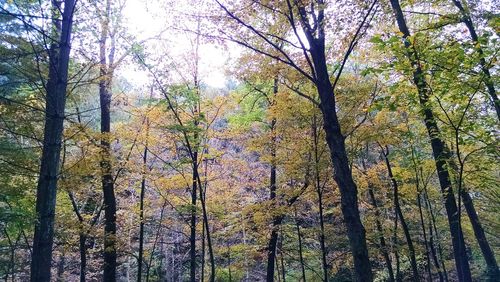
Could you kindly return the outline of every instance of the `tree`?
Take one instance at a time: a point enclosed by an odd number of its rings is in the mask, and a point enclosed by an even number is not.
[[[335,81],[332,83],[328,69],[325,46],[326,4],[322,1],[314,1],[307,3],[296,1],[287,1],[280,5],[274,6],[258,2],[252,5],[267,12],[271,12],[276,17],[281,17],[279,24],[293,32],[303,55],[302,59],[308,68],[304,68],[293,60],[291,55],[282,45],[290,43],[277,35],[260,30],[250,22],[230,10],[221,2],[217,1],[219,5],[231,19],[258,38],[264,47],[240,38],[229,36],[229,39],[238,43],[259,53],[272,58],[291,67],[308,79],[315,85],[321,102],[320,107],[324,121],[323,125],[334,169],[333,174],[341,192],[342,210],[347,230],[354,262],[356,280],[363,281],[372,281],[372,274],[365,237],[365,231],[360,218],[357,199],[357,188],[351,173],[345,146],[345,137],[342,133],[336,111],[335,97],[334,93],[336,84],[348,57],[355,45],[361,32],[366,30],[365,25],[377,1],[371,5],[364,17],[351,43],[337,74]],[[298,33],[299,27],[305,36],[309,47],[305,47],[305,43]],[[277,44],[272,41],[277,39],[283,44]]]
[[[62,3],[53,1],[53,10],[63,10],[61,22],[57,19],[58,15],[55,12],[53,23],[56,33],[50,35],[58,37],[59,41],[52,41],[49,52],[49,78],[46,85],[46,100],[43,150],[41,159],[40,172],[37,188],[37,197],[36,206],[37,220],[33,241],[33,252],[31,266],[31,281],[50,281],[52,257],[52,247],[54,235],[54,222],[56,201],[57,183],[59,175],[59,163],[61,147],[66,96],[66,90],[68,82],[68,72],[73,15],[76,3],[72,0],[67,0]]]
[[[442,193],[444,198],[453,245],[455,261],[459,279],[461,281],[467,281],[471,280],[471,275],[466,253],[466,249],[462,229],[460,225],[458,210],[456,200],[453,191],[449,172],[446,163],[450,158],[449,151],[443,141],[439,136],[440,132],[433,112],[429,104],[429,93],[427,87],[427,83],[425,79],[425,75],[418,60],[418,55],[413,47],[409,38],[411,35],[398,0],[391,0],[391,5],[395,15],[400,32],[403,34],[403,39],[407,54],[407,58],[410,62],[413,69],[413,79],[418,91],[420,104],[425,123],[429,136],[432,148]]]

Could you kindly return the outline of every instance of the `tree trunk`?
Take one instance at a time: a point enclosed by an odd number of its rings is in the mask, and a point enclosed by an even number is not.
[[[420,66],[417,55],[408,38],[411,36],[398,0],[391,0],[391,5],[395,15],[399,29],[403,35],[404,42],[407,52],[407,56],[413,68],[413,80],[417,88],[425,124],[429,135],[434,158],[442,194],[445,202],[445,206],[452,240],[453,250],[459,281],[471,281],[471,274],[466,252],[462,229],[460,225],[457,205],[451,183],[449,171],[448,172],[446,161],[450,159],[449,153],[445,148],[445,144],[440,138],[440,132],[433,112],[429,105],[429,99],[427,85],[424,74]]]
[[[112,57],[114,46],[110,45],[110,58],[108,63],[106,57],[107,40],[109,32],[109,25],[111,4],[111,0],[106,0],[106,14],[101,24],[101,30],[99,46],[100,66],[99,92],[100,98],[101,120],[101,160],[100,164],[101,170],[101,177],[105,218],[104,235],[104,266],[103,281],[116,281],[117,258],[116,249],[116,201],[114,189],[114,180],[112,175],[111,152],[111,142],[110,129],[111,121],[110,116],[111,94],[111,87],[113,76],[113,62]]]
[[[278,234],[277,229],[281,223],[281,216],[273,218],[271,229],[271,234],[267,249],[268,254],[267,261],[267,267],[266,282],[274,282],[274,275],[276,256],[276,249],[278,238]],[[271,156],[270,179],[270,201],[273,208],[276,208],[278,204],[276,200],[276,190],[277,186],[276,173],[276,145],[277,147],[275,132],[276,118],[272,118],[270,126],[271,136]],[[273,83],[273,97],[278,93],[278,79],[279,78],[275,77]]]
[[[197,181],[196,177],[197,170],[196,166],[197,158],[197,153],[195,150],[193,157],[193,179],[191,195],[191,209],[190,232],[190,240],[189,238],[190,244],[190,282],[196,282],[196,213],[197,191]]]
[[[46,101],[44,135],[40,171],[37,187],[36,208],[37,221],[35,226],[30,278],[32,282],[49,282],[51,275],[52,250],[54,235],[54,224],[57,186],[62,138],[68,71],[73,14],[75,6],[75,0],[65,0],[62,18],[62,24],[55,20],[54,25],[56,33],[60,33],[59,42],[52,42],[49,52],[49,78],[46,87]],[[54,10],[60,10],[60,2],[52,1]]]
[[[447,271],[444,262],[443,254],[440,242],[439,243],[438,233],[435,220],[434,213],[432,209],[432,206],[429,200],[426,186],[424,186],[424,201],[428,215],[429,221],[429,230],[430,238],[429,245],[430,243],[431,250],[435,264],[438,269],[438,273],[440,273],[442,267],[442,272],[444,281],[448,282]],[[437,241],[436,243],[439,252],[440,260],[438,259],[434,244],[434,238],[435,236]]]
[[[319,153],[319,134],[317,130],[317,120],[316,115],[313,115],[313,124],[312,128],[314,148],[315,174],[315,186],[318,198],[319,213],[320,231],[320,246],[322,254],[323,281],[328,282],[328,273],[327,256],[327,252],[325,244],[325,233],[324,222],[323,199],[323,188],[321,187],[320,178],[319,164],[320,160]]]
[[[357,197],[357,187],[353,180],[352,173],[350,169],[345,144],[345,138],[341,132],[340,124],[337,117],[333,90],[326,65],[324,39],[321,41],[311,42],[310,52],[313,59],[317,77],[316,82],[317,89],[321,102],[321,110],[324,122],[323,126],[326,134],[326,140],[330,151],[330,155],[334,169],[333,176],[339,188],[341,196],[341,208],[346,226],[352,254],[354,259],[355,277],[356,281],[372,281],[373,279],[366,241],[365,230],[360,218]]]
[[[390,282],[394,282],[395,280],[393,271],[392,264],[388,251],[388,247],[386,243],[381,222],[380,221],[380,211],[378,210],[378,206],[374,193],[373,188],[371,183],[369,183],[368,186],[368,193],[370,197],[370,199],[375,211],[375,218],[377,230],[378,234],[379,234],[380,248],[385,261],[389,276],[389,280]]]
[[[417,202],[419,213],[419,218],[423,236],[425,249],[426,263],[426,269],[428,276],[428,281],[432,281],[431,261],[430,257],[430,253],[429,242],[427,238],[427,235],[425,223],[422,209],[421,198],[421,194],[419,190],[418,178],[416,179],[417,185]],[[438,272],[440,279],[441,282],[443,281],[442,275],[438,267]]]
[[[398,216],[397,212],[394,212],[394,223],[393,238],[393,242],[394,254],[396,262],[396,273],[395,277],[398,282],[402,281],[401,273],[400,268],[400,260],[398,246]]]
[[[80,263],[80,282],[85,282],[86,280],[86,274],[87,262],[86,249],[87,251],[86,245],[87,235],[82,232],[84,231],[80,231],[79,238],[79,243]]]
[[[140,222],[139,241],[138,267],[137,277],[137,281],[140,282],[142,281],[143,256],[144,236],[144,204],[146,185],[147,156],[148,150],[149,125],[149,121],[146,117],[146,137],[144,149],[143,154],[143,167],[141,184],[140,197],[140,214],[139,218]]]
[[[500,278],[500,273],[496,259],[495,255],[488,242],[485,233],[478,216],[471,197],[469,193],[462,188],[461,193],[463,200],[463,204],[465,208],[471,223],[475,236],[487,265],[488,270],[487,270],[490,281],[495,281]]]
[[[203,223],[205,227],[206,240],[207,244],[210,263],[211,271],[209,279],[210,282],[214,282],[215,280],[215,261],[213,249],[212,245],[211,234],[209,227],[207,210],[206,209],[206,204],[204,190],[203,192],[201,181],[198,173],[198,169],[196,169],[196,173],[198,181],[200,197],[200,199],[202,210]]]
[[[305,265],[303,255],[302,241],[302,237],[296,209],[294,209],[295,217],[295,222],[298,240],[299,254],[299,259],[301,268],[302,278],[302,282],[306,282]]]
[[[389,177],[391,181],[394,191],[394,206],[401,224],[405,237],[408,246],[410,258],[410,263],[412,268],[413,276],[413,281],[420,281],[420,277],[418,271],[418,267],[415,255],[415,251],[407,223],[403,215],[399,200],[398,184],[393,174],[392,169],[390,162],[388,158],[389,150],[386,145],[386,149],[381,148],[385,161]]]
[[[278,216],[273,219],[271,229],[271,234],[267,249],[268,254],[267,259],[267,267],[266,282],[274,282],[274,276],[276,256],[277,243],[278,239],[278,234],[277,229],[281,223],[282,219],[282,216]],[[276,195],[276,169],[274,165],[272,165],[271,170],[271,192],[270,199],[274,202]]]
[[[280,232],[279,247],[278,245],[280,252],[280,260],[282,272],[282,276],[283,282],[286,282],[286,273],[284,261],[283,246],[283,242],[284,238],[283,234],[283,230],[284,229],[280,228]]]

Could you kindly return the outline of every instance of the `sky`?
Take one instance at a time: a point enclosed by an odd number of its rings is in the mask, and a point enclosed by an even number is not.
[[[167,5],[181,6],[183,1],[174,1],[166,5],[167,1],[147,0],[127,0],[123,13],[128,32],[136,37],[137,41],[146,40],[161,34],[166,40],[168,45],[174,47],[169,50],[169,56],[175,57],[189,51],[181,46],[191,46],[186,36],[173,35],[168,32],[161,32],[172,24],[177,18],[175,13],[176,7],[167,10]],[[231,52],[213,44],[207,43],[201,45],[199,49],[200,63],[200,77],[202,82],[212,87],[223,88],[226,84],[227,78],[225,74],[224,67],[231,56]],[[144,85],[148,83],[148,77],[146,71],[139,73],[136,68],[126,66],[122,66],[120,72],[128,81],[135,85]],[[144,44],[146,48],[152,47],[151,42],[146,41]]]

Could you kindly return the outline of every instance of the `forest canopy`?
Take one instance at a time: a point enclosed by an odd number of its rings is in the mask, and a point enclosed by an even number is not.
[[[6,281],[305,281],[499,281],[500,229],[500,102],[498,98],[499,2],[481,0],[185,0],[1,0],[0,9],[0,278]]]

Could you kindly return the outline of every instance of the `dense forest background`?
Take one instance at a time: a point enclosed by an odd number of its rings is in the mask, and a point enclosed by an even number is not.
[[[498,69],[499,2],[483,0],[234,0],[141,1],[125,0],[1,0],[0,13],[0,278],[6,281],[452,281],[500,281],[497,257],[500,253],[500,202],[499,137],[500,103],[497,95]],[[223,62],[223,66],[213,67],[212,61]]]

